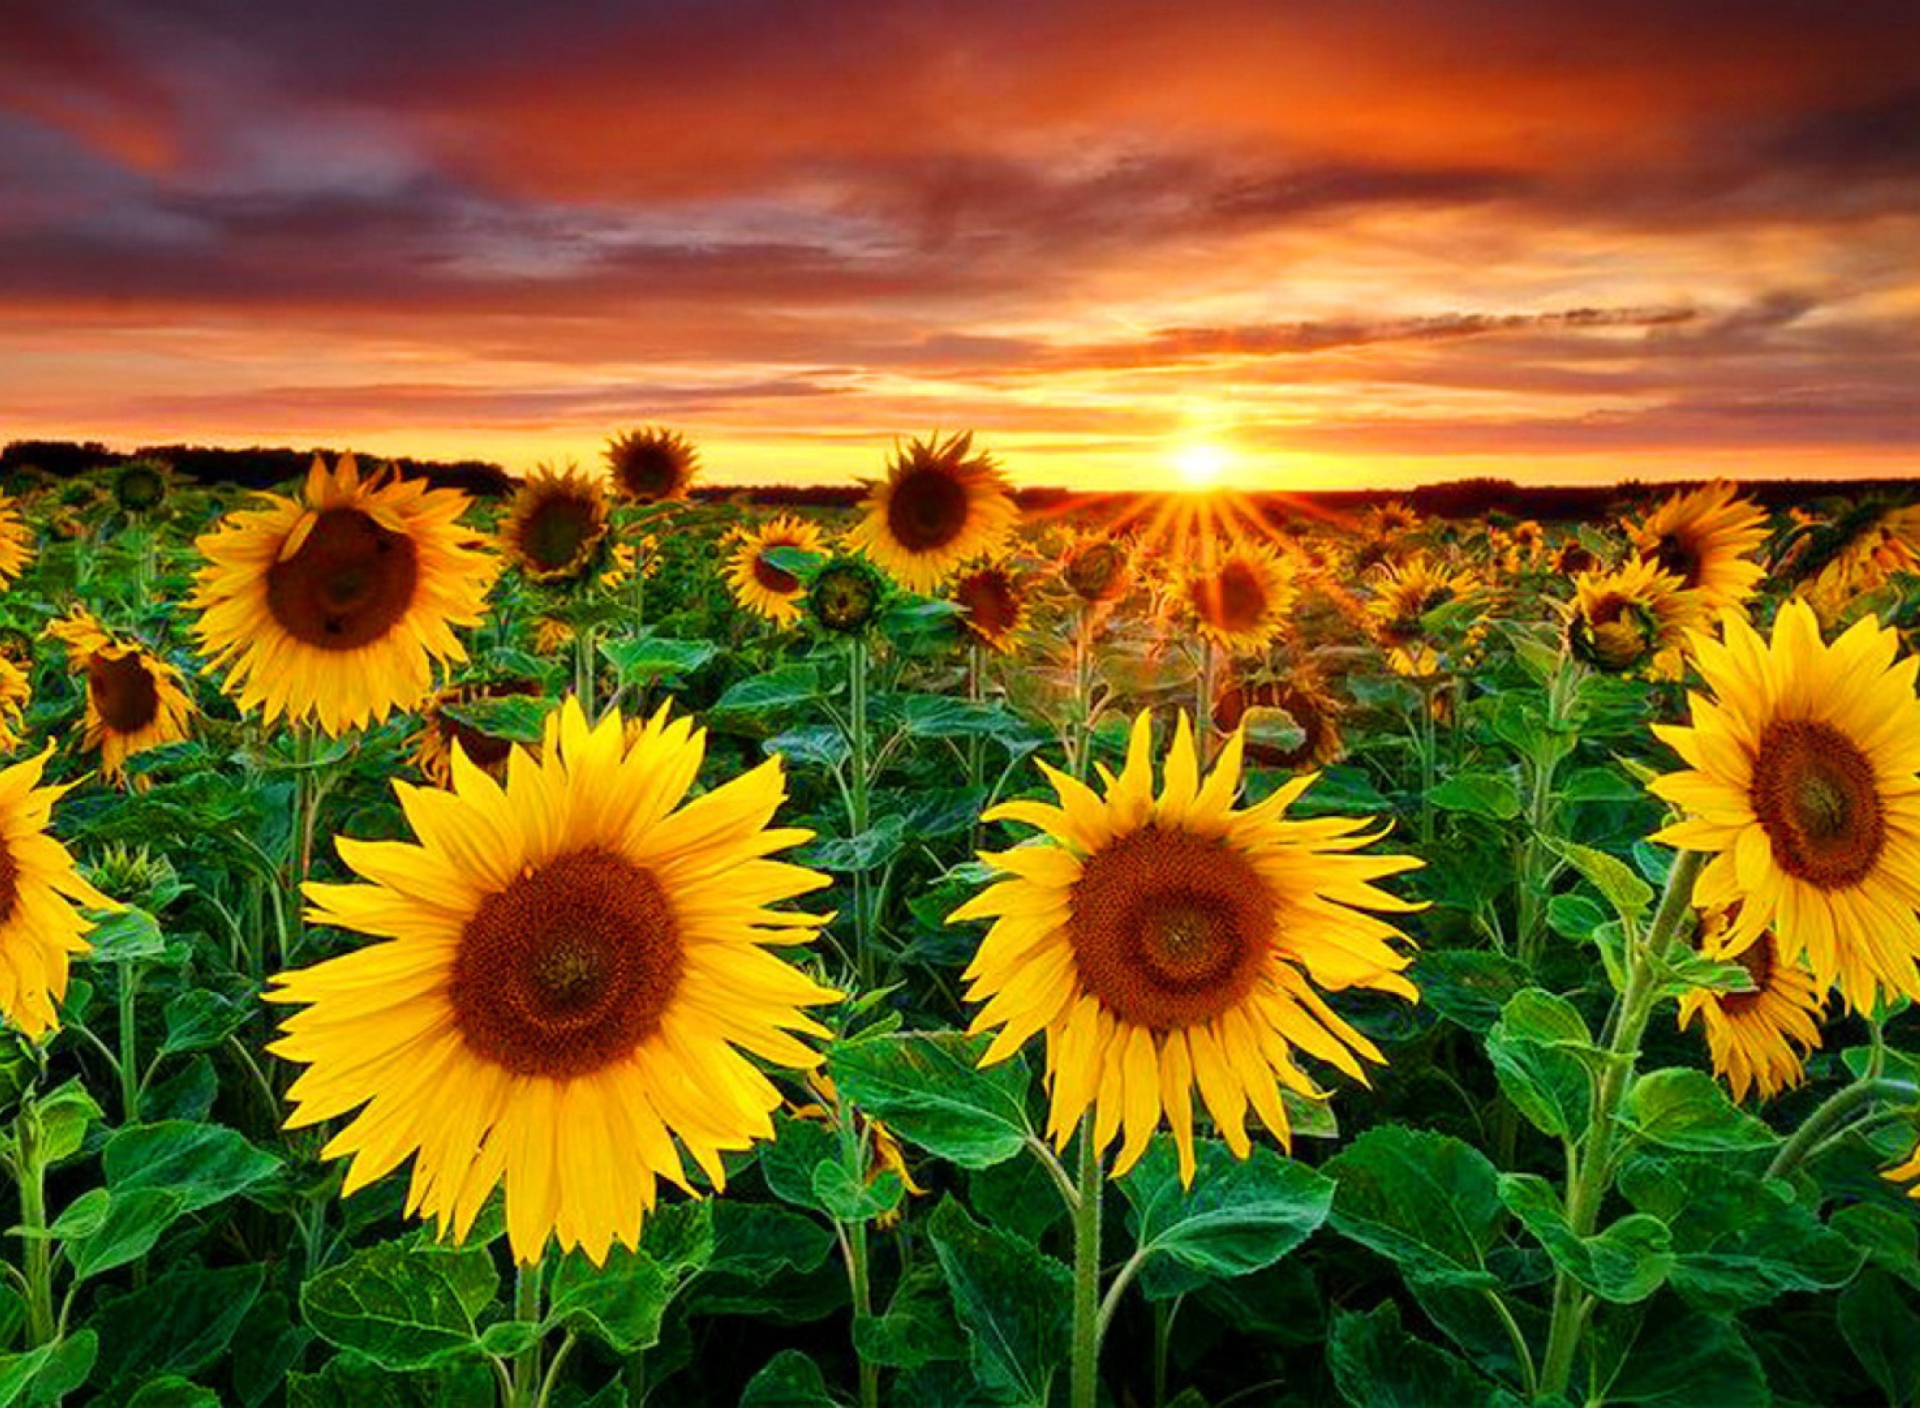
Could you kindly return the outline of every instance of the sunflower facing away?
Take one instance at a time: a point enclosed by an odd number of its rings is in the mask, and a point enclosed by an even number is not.
[[[1284,712],[1301,734],[1299,742],[1287,749],[1250,738],[1246,744],[1246,756],[1260,765],[1293,769],[1316,767],[1338,760],[1344,749],[1338,722],[1343,708],[1310,669],[1295,669],[1287,678],[1226,679],[1213,700],[1214,724],[1227,733],[1241,727],[1242,721],[1261,710]]]
[[[931,594],[967,560],[1000,552],[1018,521],[1018,512],[1003,475],[989,455],[973,451],[971,433],[960,433],[943,440],[912,440],[889,461],[886,479],[872,485],[861,506],[863,518],[845,537],[847,548],[862,551],[887,574],[910,591]]]
[[[22,517],[18,502],[0,493],[0,587],[6,586],[16,579],[34,556],[32,529]]]
[[[602,546],[609,531],[610,503],[605,489],[573,465],[558,468],[542,465],[525,478],[515,492],[498,535],[508,555],[529,581],[542,584],[559,584],[580,580],[600,562]]]
[[[612,482],[621,497],[636,504],[685,501],[698,467],[698,454],[690,442],[676,432],[651,425],[610,439],[605,451]]]
[[[1920,916],[1920,702],[1913,689],[1920,659],[1896,659],[1898,635],[1867,616],[1830,645],[1823,644],[1813,611],[1804,602],[1787,601],[1764,641],[1737,612],[1722,612],[1724,641],[1693,635],[1696,666],[1714,698],[1690,695],[1692,726],[1653,726],[1688,766],[1650,782],[1650,790],[1690,815],[1656,833],[1654,840],[1711,854],[1692,895],[1701,909],[1740,906],[1722,941],[1722,952],[1735,956],[1771,929],[1783,964],[1804,963],[1820,990],[1836,985],[1851,1008],[1869,1011],[1880,992],[1920,997]]]
[[[1679,1026],[1684,1030],[1701,1016],[1715,1072],[1726,1080],[1736,1101],[1744,1100],[1750,1087],[1764,1100],[1804,1080],[1804,1054],[1820,1044],[1818,1024],[1825,1005],[1810,973],[1783,958],[1771,933],[1766,933],[1732,958],[1745,968],[1755,987],[1751,993],[1693,989],[1679,998]],[[1719,910],[1702,915],[1699,947],[1708,956],[1721,957],[1721,939],[1731,925],[1729,911]]]
[[[1245,543],[1222,548],[1216,557],[1182,574],[1181,593],[1200,633],[1231,652],[1252,652],[1264,649],[1285,626],[1294,595],[1287,568],[1275,554],[1259,544]]]
[[[231,668],[223,687],[246,709],[261,707],[266,720],[315,718],[330,736],[414,706],[431,690],[433,662],[461,662],[467,654],[451,628],[478,624],[498,563],[458,521],[470,503],[464,494],[381,473],[362,480],[351,455],[343,455],[333,473],[316,456],[299,500],[267,493],[268,508],[232,513],[217,530],[196,540],[210,564],[199,571],[193,601],[202,613],[194,630],[213,668]]]
[[[1103,534],[1085,534],[1076,537],[1066,546],[1059,559],[1059,576],[1074,595],[1089,606],[1108,606],[1124,597],[1131,588],[1134,574],[1133,554],[1128,543]]]
[[[76,910],[76,904],[96,909],[118,909],[118,905],[82,878],[66,848],[47,833],[52,805],[72,786],[38,786],[51,746],[39,755],[0,771],[0,1014],[31,1039],[37,1039],[59,1025],[55,1005],[66,992],[71,956],[88,951],[85,935],[92,925]]]
[[[614,1240],[634,1248],[660,1178],[687,1188],[682,1148],[718,1188],[725,1180],[720,1154],[768,1137],[781,1094],[747,1058],[812,1069],[821,1057],[791,1034],[828,1035],[803,1009],[838,998],[768,949],[807,941],[820,917],[770,907],[828,882],[814,871],[765,858],[811,833],[767,827],[785,792],[777,758],[682,805],[702,760],[705,735],[664,709],[631,732],[616,713],[591,726],[573,699],[549,719],[539,760],[515,748],[504,788],[456,751],[451,792],[395,784],[418,843],[338,841],[341,858],[368,883],[307,885],[311,918],[384,940],[277,979],[268,999],[301,1005],[270,1050],[309,1067],[291,1086],[293,1128],[360,1112],[325,1146],[325,1157],[353,1156],[343,1192],[352,1193],[413,1156],[407,1213],[434,1217],[442,1234],[462,1240],[494,1187],[504,1181],[507,1230],[517,1260],[536,1262],[551,1234],[602,1264]]]
[[[952,600],[965,610],[961,623],[968,637],[1000,655],[1010,653],[1019,634],[1027,623],[1029,603],[1024,581],[1006,564],[989,564],[970,569],[956,579],[951,589]]]
[[[735,530],[736,545],[727,559],[724,577],[735,600],[745,609],[781,627],[791,626],[799,620],[805,589],[799,577],[767,559],[768,552],[782,547],[818,554],[824,547],[819,527],[806,520],[784,513],[755,528]]]
[[[1113,1174],[1122,1174],[1137,1160],[1164,1114],[1178,1147],[1181,1178],[1190,1184],[1194,1169],[1192,1092],[1195,1088],[1228,1145],[1241,1158],[1251,1151],[1243,1122],[1249,1105],[1283,1146],[1291,1144],[1281,1085],[1309,1099],[1325,1098],[1296,1060],[1301,1051],[1366,1082],[1359,1060],[1383,1061],[1376,1047],[1332,1010],[1321,993],[1362,986],[1418,1001],[1417,989],[1401,973],[1410,960],[1392,944],[1406,936],[1365,910],[1404,912],[1418,907],[1373,887],[1372,881],[1421,865],[1415,857],[1348,855],[1379,837],[1360,820],[1290,820],[1282,814],[1314,779],[1296,777],[1254,807],[1234,808],[1244,740],[1233,735],[1209,776],[1200,776],[1193,731],[1182,715],[1167,757],[1161,794],[1154,796],[1150,717],[1142,712],[1133,725],[1126,762],[1118,778],[1102,769],[1105,796],[1042,763],[1060,804],[1021,800],[994,807],[985,817],[1039,827],[1039,842],[982,857],[1006,877],[956,910],[948,922],[988,917],[994,921],[966,973],[971,1000],[985,1000],[971,1030],[1000,1028],[982,1063],[1004,1060],[1036,1033],[1046,1033],[1051,1135],[1061,1148],[1091,1106],[1095,1149],[1104,1151],[1124,1123],[1125,1136]]]
[[[117,640],[83,607],[75,607],[68,616],[48,624],[47,634],[65,645],[71,667],[87,681],[84,747],[100,749],[102,772],[108,781],[117,784],[125,780],[125,764],[128,757],[186,737],[195,708],[177,669],[139,645]]]
[[[1753,592],[1765,570],[1749,557],[1766,537],[1766,516],[1756,504],[1738,496],[1737,485],[1719,480],[1691,493],[1673,496],[1628,532],[1640,555],[1680,579],[1682,590],[1690,594],[1704,612],[1740,606]]]

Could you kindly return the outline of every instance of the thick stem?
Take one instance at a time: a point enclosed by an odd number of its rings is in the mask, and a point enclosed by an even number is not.
[[[1096,1408],[1100,1341],[1100,1278],[1101,1216],[1104,1169],[1095,1146],[1092,1111],[1083,1117],[1079,1133],[1078,1204],[1073,1213],[1074,1241],[1074,1288],[1071,1371],[1071,1408]]]
[[[864,1219],[840,1224],[841,1242],[845,1253],[854,1312],[857,1320],[869,1320],[872,1316],[871,1260],[869,1253],[868,1226]],[[837,1107],[842,1163],[855,1179],[864,1179],[867,1162],[866,1140],[860,1129],[855,1111],[843,1100]],[[878,1408],[879,1365],[860,1355],[856,1346],[859,1370],[861,1408]]]
[[[140,974],[139,965],[129,961],[119,964],[118,1027],[118,1071],[123,1118],[126,1124],[137,1123],[140,1085],[137,1044],[136,1003]]]
[[[1856,1081],[1836,1092],[1814,1110],[1776,1154],[1765,1173],[1766,1178],[1784,1178],[1791,1174],[1825,1137],[1861,1107],[1883,1099],[1911,1104],[1920,1098],[1920,1088],[1910,1082],[1894,1079],[1869,1077]]]
[[[1202,632],[1199,638],[1199,661],[1195,693],[1195,725],[1199,763],[1203,769],[1209,764],[1213,743],[1213,694],[1215,667],[1215,649],[1211,638]]]
[[[856,839],[865,835],[870,823],[871,745],[868,715],[868,676],[870,656],[865,634],[855,634],[848,643],[849,696],[849,738],[851,757],[849,834]],[[871,990],[876,986],[875,961],[872,949],[872,917],[868,912],[868,885],[865,869],[856,869],[853,874],[855,947],[862,990]]]
[[[592,722],[596,717],[597,642],[595,630],[592,626],[582,623],[576,627],[575,642],[575,670],[574,691],[585,717]]]
[[[1090,775],[1093,725],[1091,698],[1093,610],[1083,603],[1076,611],[1073,650],[1073,713],[1070,717],[1067,738],[1070,775],[1083,782]]]
[[[27,1348],[33,1348],[53,1342],[56,1332],[52,1283],[52,1243],[46,1234],[47,1226],[44,1179],[46,1166],[42,1128],[37,1108],[30,1097],[23,1105],[15,1120],[16,1176],[21,1207],[21,1228],[24,1238],[22,1271],[27,1293]]]
[[[544,1378],[542,1344],[537,1333],[527,1346],[515,1356],[512,1373],[512,1396],[507,1408],[535,1408],[542,1391]],[[543,1261],[536,1261],[530,1264],[516,1264],[514,1303],[514,1319],[538,1327],[542,1317],[542,1299]]]

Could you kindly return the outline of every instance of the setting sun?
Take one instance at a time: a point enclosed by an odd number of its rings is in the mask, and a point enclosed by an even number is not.
[[[1218,445],[1194,444],[1180,448],[1173,457],[1174,468],[1184,486],[1191,489],[1209,489],[1218,484],[1228,464],[1229,456]]]

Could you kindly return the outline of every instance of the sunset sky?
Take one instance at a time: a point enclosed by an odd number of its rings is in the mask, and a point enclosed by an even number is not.
[[[1486,473],[1532,482],[1920,473],[1920,4],[1712,0],[1579,4],[1462,0],[1217,3],[823,3],[165,0],[0,1],[0,437],[349,447],[369,453],[597,464],[611,434],[648,422],[677,428],[701,445],[707,482],[835,482],[878,473],[895,438],[971,428],[1021,482],[1093,489],[1156,486],[1205,457],[1247,488],[1396,486]]]

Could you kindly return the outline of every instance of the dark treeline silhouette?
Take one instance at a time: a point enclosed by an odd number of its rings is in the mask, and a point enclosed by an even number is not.
[[[284,447],[233,449],[179,444],[142,446],[130,452],[116,452],[97,442],[15,440],[0,448],[0,473],[9,483],[30,470],[59,480],[110,469],[138,459],[166,465],[176,474],[199,483],[223,483],[258,489],[275,487],[304,474],[317,453],[331,464],[340,452],[329,447],[301,450]],[[479,460],[439,461],[359,456],[363,470],[391,462],[403,476],[423,478],[436,485],[457,488],[478,496],[499,496],[511,491],[514,481],[500,465]]]

